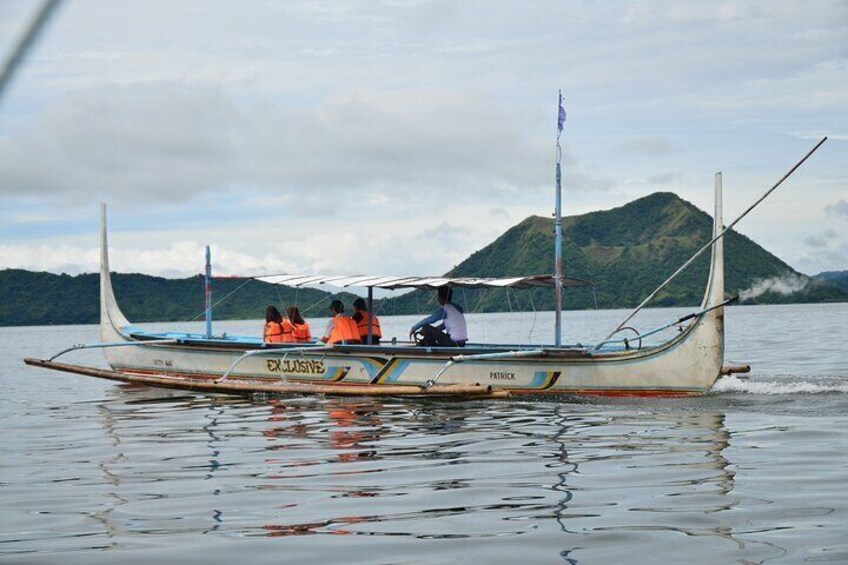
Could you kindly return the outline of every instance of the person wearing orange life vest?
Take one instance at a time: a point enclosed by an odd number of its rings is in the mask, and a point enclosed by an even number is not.
[[[356,344],[361,343],[358,329],[356,323],[349,317],[343,315],[344,307],[341,301],[337,300],[333,300],[329,307],[332,317],[329,321],[324,336],[319,340],[329,345],[337,343]]]
[[[312,337],[309,324],[305,321],[296,306],[289,306],[287,309],[287,314],[293,328],[292,337],[295,342],[303,343],[312,341]]]
[[[355,311],[351,318],[357,323],[359,335],[362,343],[368,343],[368,330],[369,318],[371,323],[371,344],[375,345],[379,345],[382,334],[378,317],[373,315],[367,310],[366,300],[359,298],[353,301],[353,306]]]
[[[266,308],[266,321],[263,334],[263,340],[267,343],[281,343],[283,340],[282,317],[279,311],[274,306],[270,305]]]
[[[281,343],[291,343],[295,342],[294,333],[294,327],[289,317],[283,315],[280,323],[281,331]]]

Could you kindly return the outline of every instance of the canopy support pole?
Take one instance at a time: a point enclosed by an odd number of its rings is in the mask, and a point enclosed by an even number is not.
[[[212,300],[211,277],[211,253],[210,246],[207,245],[205,255],[206,260],[205,269],[205,311],[206,333],[206,339],[212,339]]]
[[[368,313],[367,330],[367,341],[366,343],[370,345],[372,343],[373,327],[372,318],[373,320],[373,288],[374,287],[370,286],[366,288],[368,292],[367,297],[367,309]]]

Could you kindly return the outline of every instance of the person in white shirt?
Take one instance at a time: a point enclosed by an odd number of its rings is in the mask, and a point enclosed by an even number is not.
[[[448,286],[439,287],[437,297],[440,307],[430,316],[413,325],[410,331],[410,337],[420,330],[421,336],[420,345],[450,347],[464,347],[468,339],[466,323],[463,309],[458,305],[452,302],[452,289]],[[442,320],[443,322],[437,326],[432,325]]]

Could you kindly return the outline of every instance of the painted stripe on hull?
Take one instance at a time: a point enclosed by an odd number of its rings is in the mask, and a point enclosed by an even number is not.
[[[703,394],[699,391],[647,389],[589,389],[585,388],[575,389],[551,389],[553,382],[542,388],[503,388],[503,390],[509,390],[510,394],[522,396],[565,396],[570,395],[616,397],[641,397],[664,398],[676,398],[696,396]],[[189,379],[206,380],[216,380],[220,378],[220,374],[209,374],[178,372],[164,372],[156,370],[120,367],[114,367],[116,371],[156,376],[169,376]],[[276,378],[258,377],[247,379],[235,376],[232,379],[241,381],[254,380],[258,383],[272,383],[282,379]],[[302,379],[290,378],[285,380],[295,383],[311,384],[316,381],[312,379]],[[370,386],[370,383],[359,383],[350,382],[341,384],[352,387]],[[393,386],[388,384],[384,386],[389,389]]]

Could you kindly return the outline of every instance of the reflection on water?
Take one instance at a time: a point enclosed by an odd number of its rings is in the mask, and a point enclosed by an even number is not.
[[[635,544],[662,544],[656,555],[713,556],[720,562],[744,559],[754,562],[791,554],[798,542],[782,532],[795,532],[789,507],[762,518],[759,505],[780,505],[778,492],[760,499],[754,488],[740,494],[736,481],[741,463],[732,457],[749,434],[761,440],[778,431],[742,426],[737,438],[728,429],[726,412],[682,409],[672,401],[653,411],[626,404],[600,407],[583,404],[516,402],[463,403],[293,398],[249,400],[179,394],[125,386],[108,387],[105,402],[77,404],[72,412],[58,410],[51,425],[66,427],[68,434],[54,437],[34,451],[54,453],[50,458],[32,457],[13,466],[41,475],[37,482],[54,486],[26,501],[4,493],[10,520],[1,550],[9,555],[73,550],[83,552],[130,550],[156,537],[158,553],[210,534],[230,539],[287,538],[321,535],[367,537],[373,541],[343,551],[333,544],[319,551],[326,558],[352,556],[365,561],[383,556],[380,539],[391,545],[396,560],[417,560],[420,542],[464,543],[474,547],[477,558],[494,562],[559,559],[572,563],[629,559]],[[61,498],[62,528],[75,543],[55,537],[56,522],[46,528],[8,528],[33,504],[47,508]],[[802,505],[805,526],[834,527],[817,505]],[[57,455],[67,462],[63,470],[51,466]],[[770,481],[776,480],[762,464],[759,471]],[[396,547],[397,539],[409,540],[406,550]],[[73,491],[56,485],[73,480]]]
[[[0,372],[5,393],[0,399],[4,452],[0,473],[0,560],[15,562],[117,562],[183,561],[318,562],[328,561],[441,563],[468,560],[497,563],[532,562],[762,562],[848,561],[845,445],[848,439],[846,381],[838,363],[793,376],[789,362],[762,378],[741,381],[703,398],[661,400],[572,398],[463,402],[311,398],[230,398],[133,387],[9,365]],[[51,329],[39,333],[15,332],[15,338],[37,355]],[[20,356],[15,342],[0,342],[0,359]],[[68,329],[52,338],[65,344]]]
[[[179,537],[190,533],[278,537],[326,534],[434,540],[475,540],[523,537],[544,560],[555,554],[576,563],[582,553],[616,556],[614,540],[655,539],[662,532],[730,540],[738,550],[731,525],[706,517],[729,510],[739,503],[734,492],[734,472],[724,455],[731,439],[720,413],[649,413],[625,410],[608,413],[576,411],[574,406],[530,403],[412,404],[326,399],[261,399],[254,403],[226,398],[184,397],[116,386],[109,391],[110,400],[95,408],[105,447],[95,466],[81,465],[85,483],[99,487],[79,497],[101,497],[92,516],[102,527],[98,547],[131,545],[135,536]],[[54,543],[35,538],[29,544]]]

